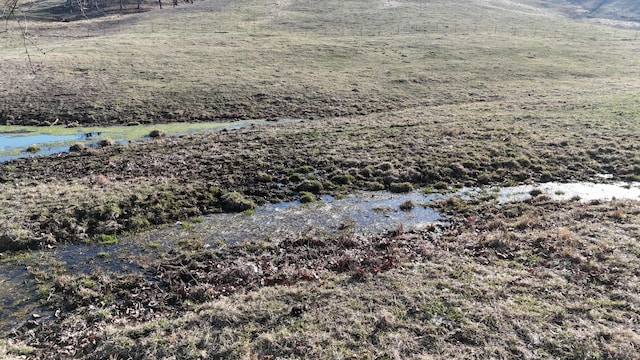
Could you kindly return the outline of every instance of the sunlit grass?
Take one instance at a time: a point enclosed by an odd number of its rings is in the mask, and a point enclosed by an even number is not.
[[[589,97],[605,95],[621,100],[634,94],[640,63],[634,52],[640,47],[636,32],[566,19],[552,12],[513,5],[490,6],[460,1],[403,2],[331,1],[272,2],[256,0],[220,5],[212,0],[120,19],[109,18],[68,24],[38,23],[31,28],[34,33],[42,32],[35,42],[46,54],[31,50],[31,59],[46,76],[34,76],[29,72],[21,42],[0,50],[0,58],[7,67],[8,83],[21,83],[19,87],[35,106],[42,101],[47,102],[48,113],[83,113],[83,122],[107,122],[164,121],[250,116],[257,114],[276,116],[329,115],[335,113],[355,114],[384,111],[389,107],[400,108],[437,104],[501,100],[546,104],[587,99],[597,105],[600,101]],[[47,32],[61,31],[71,38],[46,37]],[[60,89],[57,94],[48,95],[51,88]],[[107,26],[106,21],[115,21],[116,25]]]

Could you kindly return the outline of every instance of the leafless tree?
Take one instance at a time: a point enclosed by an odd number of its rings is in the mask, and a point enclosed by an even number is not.
[[[0,0],[1,7],[0,19],[5,21],[5,31],[9,31],[8,21],[12,18],[16,21],[22,33],[23,44],[25,51],[32,73],[36,74],[36,71],[31,60],[31,56],[29,52],[28,43],[30,43],[35,46],[38,51],[44,53],[44,51],[38,47],[28,35],[26,27],[15,14],[18,4],[19,0]]]
[[[3,0],[2,7],[2,19],[7,20],[12,16],[13,16],[16,9],[17,8],[18,0]]]

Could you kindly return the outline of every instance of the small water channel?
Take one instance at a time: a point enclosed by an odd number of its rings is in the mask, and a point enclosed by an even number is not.
[[[143,234],[139,241],[167,246],[195,237],[203,240],[206,247],[249,240],[266,241],[275,241],[298,236],[311,232],[316,232],[329,234],[345,228],[359,234],[378,233],[394,229],[401,223],[404,230],[418,229],[443,220],[441,213],[425,205],[439,195],[426,195],[418,192],[409,194],[392,194],[385,191],[352,195],[341,199],[325,196],[319,202],[304,204],[297,201],[272,204],[258,208],[251,214],[218,214],[205,217],[198,223],[189,222],[179,223],[171,228],[160,231]],[[408,211],[401,210],[399,205],[409,200],[416,201],[414,208]]]
[[[247,240],[260,240],[275,241],[288,237],[293,237],[314,230],[330,233],[346,226],[358,233],[372,233],[391,229],[403,222],[405,230],[414,229],[444,218],[433,209],[417,204],[412,211],[399,210],[400,204],[410,199],[424,203],[436,198],[437,195],[425,195],[417,192],[409,194],[394,194],[383,192],[357,194],[340,199],[325,196],[317,203],[302,204],[298,201],[268,205],[257,209],[251,214],[218,214],[204,217],[201,222],[179,223],[122,239],[116,245],[64,245],[49,251],[36,251],[30,254],[33,260],[42,264],[54,264],[73,274],[89,274],[99,271],[120,274],[144,272],[144,259],[153,259],[157,253],[165,253],[182,241],[196,238],[202,239],[207,247]],[[34,294],[39,289],[26,268],[9,264],[0,264],[0,284],[11,291],[0,291],[0,332],[7,331],[18,322],[24,321],[34,311],[47,318],[52,315],[37,310],[38,300]],[[55,267],[44,271],[56,271]]]
[[[278,121],[252,120],[221,123],[180,123],[145,125],[100,127],[85,127],[67,128],[59,126],[48,127],[10,126],[0,126],[0,162],[5,162],[16,158],[47,155],[68,152],[70,146],[76,143],[81,143],[88,147],[97,147],[101,140],[110,139],[120,144],[125,144],[132,141],[138,141],[149,137],[152,130],[160,130],[169,136],[178,136],[184,134],[227,129],[237,129],[254,125],[279,124],[303,121],[299,119],[282,119]],[[26,150],[32,145],[39,147],[39,151],[31,152]]]
[[[32,313],[37,310],[38,304],[35,293],[38,288],[29,275],[28,271],[23,267],[9,266],[2,264],[0,267],[0,285],[3,289],[0,292],[0,338],[2,338],[2,332],[10,330],[12,322],[24,320],[28,314]]]
[[[33,134],[29,132],[20,132],[18,133],[0,134],[0,162],[4,162],[13,159],[23,157],[49,155],[57,153],[68,152],[70,144],[77,143],[89,143],[89,146],[95,146],[88,140],[95,136],[99,136],[99,133],[81,133],[69,135]],[[39,150],[35,152],[28,151],[29,146],[38,146]]]
[[[547,183],[536,185],[526,185],[513,187],[474,189],[469,188],[446,194],[426,194],[420,191],[403,194],[395,194],[387,192],[361,192],[339,199],[327,196],[317,203],[303,204],[297,201],[269,205],[257,208],[252,214],[215,214],[195,221],[178,223],[123,239],[116,245],[71,245],[61,246],[53,250],[33,253],[33,258],[43,257],[41,263],[57,263],[73,274],[89,274],[96,271],[104,270],[119,274],[144,272],[145,265],[140,263],[147,256],[151,259],[159,252],[167,252],[184,240],[201,239],[206,247],[248,240],[276,241],[310,232],[332,233],[346,227],[357,234],[378,233],[394,229],[400,224],[407,231],[430,226],[435,222],[446,222],[446,218],[428,205],[434,200],[453,195],[471,198],[490,196],[501,202],[518,201],[531,197],[530,192],[536,188],[558,200],[572,199],[583,201],[621,199],[640,200],[640,183],[599,184],[593,183]],[[0,285],[11,290],[0,292],[0,332],[5,331],[19,321],[24,321],[32,311],[36,311],[37,300],[33,294],[37,289],[25,268],[0,262]],[[410,202],[415,206],[407,211],[399,209],[405,202]]]
[[[357,234],[378,233],[394,229],[402,223],[404,230],[418,229],[435,222],[444,220],[440,213],[429,207],[428,203],[440,196],[436,194],[426,194],[419,192],[404,194],[394,194],[387,192],[365,192],[338,199],[325,195],[319,202],[303,204],[297,201],[274,204],[259,208],[252,214],[222,214],[206,217],[202,223],[192,227],[194,231],[202,233],[206,243],[236,242],[248,239],[275,241],[287,237],[298,236],[310,231],[319,231],[328,233],[341,229],[348,228]],[[414,205],[411,210],[400,210],[401,204],[411,201]]]
[[[501,202],[520,201],[530,197],[531,190],[537,189],[557,200],[572,199],[582,201],[622,199],[640,200],[640,183],[597,184],[593,183],[543,183],[545,184],[507,187],[463,189],[447,194],[438,193],[426,194],[420,190],[400,195],[384,191],[376,192],[359,192],[339,199],[324,195],[319,202],[302,204],[298,201],[286,202],[259,207],[252,213],[229,214],[225,213],[207,216],[195,221],[181,222],[122,239],[117,245],[73,245],[61,246],[51,252],[71,270],[75,272],[89,273],[101,268],[113,271],[136,271],[138,266],[130,261],[143,251],[154,251],[148,246],[170,248],[182,241],[195,238],[202,239],[206,247],[249,240],[276,241],[305,234],[312,231],[328,234],[346,228],[358,234],[374,234],[396,229],[401,223],[404,231],[418,230],[431,226],[435,223],[445,223],[448,219],[428,205],[433,201],[450,196],[473,198],[490,196]],[[414,207],[405,211],[400,208],[409,201]]]

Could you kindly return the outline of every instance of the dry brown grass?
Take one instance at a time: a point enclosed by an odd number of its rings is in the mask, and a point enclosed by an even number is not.
[[[35,330],[63,337],[71,334],[76,340],[91,335],[97,343],[74,342],[75,357],[89,359],[111,357],[119,358],[174,357],[189,359],[220,357],[236,359],[253,358],[312,358],[317,359],[354,358],[481,358],[526,358],[633,359],[640,340],[635,324],[640,319],[634,309],[640,304],[638,285],[635,281],[640,245],[637,241],[640,227],[639,203],[629,201],[599,204],[561,203],[531,204],[530,209],[545,214],[537,229],[493,229],[487,226],[491,217],[520,208],[521,204],[484,203],[471,206],[451,219],[454,225],[448,231],[433,233],[428,231],[393,233],[391,239],[410,239],[406,244],[423,255],[406,259],[389,270],[361,276],[356,271],[316,270],[314,275],[287,284],[255,287],[209,300],[192,300],[179,310],[150,316],[147,310],[144,321],[136,321],[131,315],[99,308],[90,317],[85,314],[86,305],[64,316],[54,327]],[[244,251],[225,250],[235,268],[255,262],[254,256],[278,250],[278,242],[265,246],[239,245]],[[92,282],[63,275],[64,283],[91,286],[115,285],[113,279],[93,277]],[[55,356],[23,336],[18,344],[26,348],[34,347],[38,358]],[[632,215],[621,222],[606,215],[613,209],[623,209]],[[307,255],[300,263],[288,262],[286,266],[309,266],[311,259],[317,264],[324,258]],[[190,263],[195,277],[210,265]],[[590,216],[574,217],[577,210]],[[472,213],[477,220],[469,223],[468,215]],[[407,251],[403,244],[394,251]],[[172,259],[166,266],[177,265]],[[329,238],[315,240],[330,242]]]
[[[461,1],[408,2],[392,9],[361,2],[331,2],[301,1],[291,2],[247,1],[237,2],[203,1],[193,5],[119,18],[113,17],[70,23],[27,23],[34,46],[29,46],[33,70],[25,58],[25,49],[17,29],[7,32],[0,53],[0,65],[6,80],[2,89],[12,101],[3,103],[4,121],[15,123],[71,122],[94,123],[164,122],[190,120],[293,117],[301,118],[364,114],[429,105],[475,103],[478,111],[495,100],[505,100],[503,111],[516,117],[527,116],[527,111],[545,108],[580,109],[579,100],[593,94],[617,96],[634,93],[637,61],[633,54],[637,43],[634,32],[567,20],[550,11],[516,10],[502,4],[489,7],[482,3]],[[29,110],[17,105],[29,102]],[[603,35],[593,40],[594,32]],[[598,109],[598,102],[588,109]]]

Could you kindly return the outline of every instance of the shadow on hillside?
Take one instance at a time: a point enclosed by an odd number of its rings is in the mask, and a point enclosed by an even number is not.
[[[71,22],[80,20],[93,19],[113,15],[128,15],[146,12],[164,7],[168,7],[188,5],[190,0],[178,0],[175,4],[173,0],[122,0],[122,3],[118,0],[71,0],[70,3],[63,0],[59,0],[55,2],[47,0],[33,2],[28,4],[21,9],[25,18],[32,21],[52,21]]]
[[[621,27],[636,27],[632,24],[640,25],[640,3],[636,0],[552,0],[544,4],[548,6],[556,7],[562,13],[571,18],[577,19],[608,20],[622,22],[609,24]],[[628,23],[625,26],[624,22]]]

